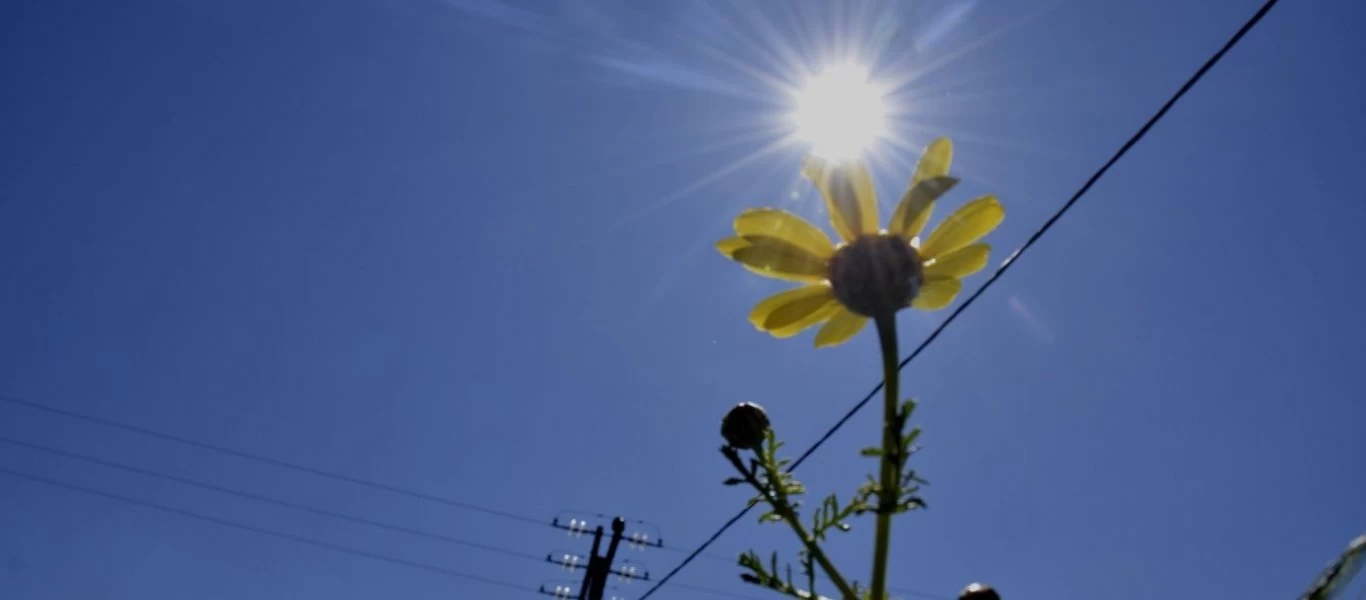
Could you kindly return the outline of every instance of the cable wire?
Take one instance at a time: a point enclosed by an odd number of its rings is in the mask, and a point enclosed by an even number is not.
[[[121,430],[276,467],[286,469],[404,496],[521,522],[545,526],[549,524],[546,520],[520,515],[497,509],[372,481],[336,472],[323,470],[265,456],[237,450],[133,425],[78,412],[54,407],[7,395],[0,394],[0,402],[7,403]]]
[[[1206,60],[1160,108],[1097,170],[1088,178],[1080,188],[992,273],[990,277],[948,315],[897,367],[902,370],[940,336],[945,329],[1003,276],[1018,259],[1035,244],[1116,164],[1155,126],[1186,93],[1190,90],[1250,31],[1251,31],[1280,0],[1267,0],[1261,6],[1223,46]],[[645,600],[662,587],[749,512],[753,505],[748,505],[728,521],[638,599]],[[885,382],[878,382],[863,399],[858,402],[786,469],[791,473],[827,441],[882,390]]]
[[[330,510],[221,486],[109,460],[0,436],[0,443],[8,444],[140,475],[164,480],[187,486],[211,491],[250,500],[400,533],[416,536],[473,549],[541,563],[547,562],[545,557],[461,539],[446,535],[383,522]]]
[[[741,600],[771,600],[771,598],[732,592],[690,584],[674,582],[671,587],[721,597],[726,597]],[[931,600],[953,600],[948,596],[940,595],[894,588],[887,588],[892,592],[914,598],[923,598]]]
[[[298,543],[370,559],[432,572],[452,577],[517,591],[538,594],[538,590],[512,583],[374,552],[348,547],[280,531],[255,526],[104,491],[0,467],[0,474],[77,492],[84,493],[146,508],[291,541]]]

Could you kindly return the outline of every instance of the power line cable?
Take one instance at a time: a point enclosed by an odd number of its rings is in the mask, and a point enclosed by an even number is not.
[[[234,489],[101,458],[15,439],[0,435],[1,443],[149,477],[263,503],[292,509],[387,530],[540,563],[548,562],[545,557],[456,538],[438,533],[392,524]],[[760,598],[684,583],[674,583],[676,587],[722,597],[729,597],[744,600],[761,600]]]
[[[330,510],[221,486],[96,457],[0,436],[0,443],[12,445],[140,475],[164,480],[187,486],[211,491],[263,503],[400,533],[416,536],[473,549],[541,563],[547,562],[545,557],[462,539],[438,533],[383,522]]]
[[[329,472],[265,456],[247,453],[147,428],[48,405],[0,393],[0,401],[18,406],[177,443],[266,464],[447,505],[539,525],[548,525],[545,521],[490,508],[360,479],[353,476]],[[545,558],[434,533],[391,524],[215,485],[108,460],[0,436],[0,442],[90,463],[260,502],[303,511],[388,530],[515,557],[544,562]],[[734,565],[736,559],[732,556],[708,553],[700,556]],[[688,553],[685,549],[671,546],[652,547],[678,553]]]
[[[315,468],[261,455],[237,450],[142,427],[65,409],[50,406],[0,393],[0,401],[44,412],[159,439],[280,468],[286,469],[404,496],[521,522],[544,526],[548,525],[547,521],[445,497],[425,493],[359,478],[341,473]]]
[[[671,587],[721,597],[726,597],[741,600],[772,600],[768,597],[749,595],[689,584],[674,582]],[[911,591],[893,588],[888,591],[914,598],[923,598],[931,600],[953,600],[950,596]]]
[[[993,272],[991,276],[946,317],[897,367],[902,370],[940,336],[944,330],[1004,275],[1016,261],[1040,239],[1120,160],[1163,118],[1178,101],[1250,31],[1251,31],[1280,0],[1267,0],[1222,47],[1207,59],[1195,72],[1104,164],[1087,179],[1081,187]],[[711,536],[641,596],[638,600],[646,600],[747,514],[753,505],[749,505],[728,520]],[[885,382],[878,382],[862,400],[858,402],[787,468],[788,473],[793,471],[826,442],[881,391]]]
[[[100,490],[0,467],[0,474],[6,475],[72,491],[84,493],[129,504],[264,535],[365,558],[418,569],[497,587],[535,594],[540,593],[535,589],[504,581],[374,552],[348,547],[276,530],[259,527]]]
[[[733,598],[739,600],[772,600],[771,598],[748,595],[688,584],[680,583],[675,583],[674,587],[719,597]]]

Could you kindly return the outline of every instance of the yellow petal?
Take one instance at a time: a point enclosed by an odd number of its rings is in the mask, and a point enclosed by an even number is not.
[[[934,202],[960,182],[957,178],[946,176],[934,176],[919,181],[910,187],[900,201],[889,224],[888,231],[908,239],[918,236],[923,229],[931,214]]]
[[[818,332],[815,338],[815,346],[819,348],[832,346],[840,344],[850,339],[860,331],[867,323],[869,319],[841,307]]]
[[[824,197],[833,227],[844,241],[851,241],[861,234],[877,233],[878,228],[877,199],[871,176],[863,164],[855,162],[833,164],[817,157],[807,157],[802,172],[818,187]]]
[[[955,278],[927,278],[911,306],[917,309],[931,311],[942,309],[950,305],[963,288],[960,280]]]
[[[832,296],[829,302],[817,310],[802,318],[782,327],[769,329],[768,333],[777,338],[786,338],[791,337],[810,327],[828,320],[843,308]]]
[[[789,337],[808,327],[829,317],[830,313],[839,306],[828,285],[812,285],[798,288],[779,293],[760,302],[750,313],[749,320],[758,330],[767,331],[776,337]]]
[[[919,250],[922,258],[928,260],[964,247],[976,241],[997,227],[1004,218],[1004,208],[995,196],[987,195],[973,200],[961,207],[942,222],[929,236]]]
[[[985,243],[976,243],[942,255],[933,260],[925,269],[925,277],[930,278],[961,278],[975,273],[984,268],[987,264],[991,247]]]
[[[823,281],[827,275],[826,258],[808,252],[802,248],[778,238],[763,236],[745,236],[747,237],[727,238],[717,243],[716,248],[724,255],[736,261],[757,274],[785,280],[812,283]]]
[[[892,220],[892,225],[888,230],[909,239],[920,235],[932,212],[932,202],[938,195],[927,199],[924,205],[910,202],[912,194],[922,182],[934,178],[947,176],[951,166],[953,151],[952,142],[947,138],[941,137],[934,140],[924,149],[910,180],[906,193],[900,201]],[[948,191],[944,188],[939,195]]]
[[[918,182],[935,177],[946,176],[950,169],[953,151],[952,143],[947,137],[941,137],[932,141],[924,150],[910,181],[910,186],[914,187]]]
[[[728,258],[733,258],[734,253],[740,249],[750,246],[749,242],[742,238],[738,237],[733,237],[718,241],[715,245],[716,249],[722,254]]]
[[[735,219],[734,226],[736,233],[741,236],[764,236],[777,238],[790,243],[814,255],[826,258],[833,254],[833,243],[825,233],[815,226],[798,216],[785,211],[769,208],[747,210]]]

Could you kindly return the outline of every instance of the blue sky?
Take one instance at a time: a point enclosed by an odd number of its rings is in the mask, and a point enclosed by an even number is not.
[[[216,3],[148,1],[130,3],[26,2],[0,8],[0,393],[547,521],[564,509],[625,515],[655,524],[670,547],[691,548],[742,505],[744,493],[724,487],[718,419],[735,401],[761,401],[796,453],[879,380],[875,336],[817,352],[808,337],[775,341],[745,323],[748,308],[782,284],[755,278],[710,249],[743,207],[780,204],[822,223],[816,194],[797,178],[801,148],[775,145],[785,100],[768,79],[795,83],[794,61],[811,66],[859,43],[881,77],[908,78],[897,133],[919,146],[938,134],[954,138],[960,184],[947,205],[993,191],[1007,204],[1008,221],[991,236],[1000,256],[1023,241],[1259,4],[1256,0],[1014,3],[995,0],[874,4],[722,3],[504,3],[497,0],[363,0]],[[893,587],[947,596],[974,579],[994,583],[1010,598],[1292,598],[1366,523],[1360,367],[1366,355],[1358,254],[1366,251],[1359,168],[1366,138],[1366,49],[1358,30],[1366,5],[1348,0],[1286,1],[990,292],[904,373],[903,389],[920,399],[929,510],[898,521],[893,548]],[[340,553],[0,475],[0,595],[9,598],[514,598],[531,594]],[[535,555],[587,546],[551,529],[331,481],[0,403],[0,436]],[[218,494],[0,443],[0,467],[251,525],[530,587],[572,577],[549,566]],[[676,581],[753,598],[724,557],[748,548],[795,550],[786,531],[744,520]],[[855,452],[876,435],[876,415],[864,412],[798,472],[813,491],[853,490],[872,466]],[[887,213],[914,160],[902,149],[884,154],[875,171]],[[837,561],[866,581],[869,523],[831,544]],[[902,315],[903,348],[919,341],[946,313]],[[664,548],[629,555],[660,576],[684,555]],[[694,589],[664,587],[659,600],[710,597]]]

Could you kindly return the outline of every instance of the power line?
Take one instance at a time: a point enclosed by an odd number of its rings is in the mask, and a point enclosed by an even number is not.
[[[691,590],[698,593],[705,593],[709,595],[723,597],[733,597],[737,600],[773,600],[769,597],[761,596],[747,596],[742,593],[728,592],[720,589],[704,588],[700,585],[686,584],[679,584],[675,581],[674,588]],[[912,597],[922,597],[922,599],[939,600],[953,600],[948,596],[933,595],[935,593],[915,592],[904,589],[888,588],[889,592],[893,592]]]
[[[747,595],[683,583],[675,583],[674,587],[719,597],[724,597],[733,598],[739,600],[771,600],[771,598]]]
[[[545,526],[544,520],[512,513],[506,511],[363,479],[345,474],[319,469],[265,456],[237,450],[142,427],[65,409],[58,408],[7,395],[0,394],[0,402],[7,403],[142,435],[277,467],[422,500],[526,523]]]
[[[953,600],[952,596],[908,589],[906,588],[898,588],[889,586],[887,591],[913,598],[919,598],[929,600]]]
[[[902,370],[940,336],[942,332],[1009,270],[1012,265],[1045,234],[1120,160],[1163,118],[1178,101],[1250,31],[1251,31],[1280,0],[1266,0],[1223,46],[1206,60],[1195,72],[1101,167],[1090,176],[1078,190],[993,272],[991,276],[946,317],[897,367]],[[638,600],[646,600],[747,514],[753,505],[747,505],[641,596]],[[826,442],[881,391],[885,382],[878,382],[862,400],[858,402],[786,469],[792,472]]]
[[[5,436],[0,436],[1,443],[149,477],[263,503],[301,511],[382,529],[540,563],[548,562],[545,557],[456,538],[438,533],[392,524],[244,491],[92,456],[19,440]],[[763,600],[758,597],[739,594],[683,583],[674,583],[675,587],[723,597],[737,598],[743,600]],[[54,482],[10,472],[5,473],[56,485]],[[72,486],[63,484],[59,486],[72,490]],[[183,514],[176,508],[176,514]]]
[[[432,572],[452,577],[503,588],[535,594],[537,590],[508,582],[378,553],[352,548],[284,532],[250,525],[104,491],[0,467],[0,474],[7,475],[72,491],[84,493],[129,504],[238,529],[370,559]]]
[[[690,584],[674,582],[672,587],[720,597],[726,597],[741,600],[771,600],[770,597],[755,596],[721,590]],[[893,592],[914,598],[923,598],[933,600],[953,600],[948,596],[940,595],[894,588],[888,588]]]
[[[417,536],[463,547],[541,563],[547,562],[545,557],[461,539],[446,535],[383,522],[271,497],[221,486],[100,458],[0,436],[0,442],[37,451],[51,454],[144,476],[156,478],[188,486],[291,509],[409,535]]]
[[[545,563],[545,557],[456,538],[438,533],[401,526],[225,487],[105,459],[0,436],[0,442],[37,451],[241,498],[401,533],[522,559]],[[352,476],[324,471],[278,459],[243,452],[139,426],[51,406],[0,393],[0,401],[32,409],[207,450],[253,461],[394,493],[538,525],[547,525],[544,521],[499,510],[360,479]],[[735,564],[735,556],[707,553],[700,557]],[[725,596],[726,592],[691,586],[697,591]],[[683,549],[671,546],[654,546],[671,552],[688,553]],[[577,511],[599,517],[603,514]]]

